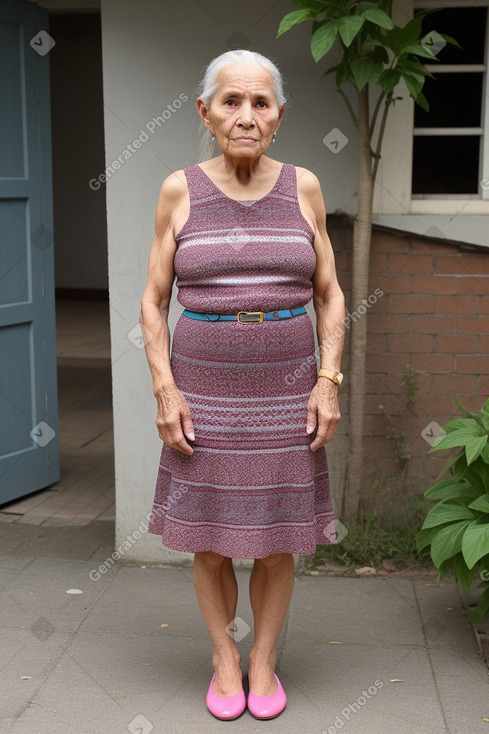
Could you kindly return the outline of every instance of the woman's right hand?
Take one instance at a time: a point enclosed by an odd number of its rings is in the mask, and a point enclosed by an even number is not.
[[[190,414],[190,410],[183,394],[177,387],[163,388],[154,394],[157,401],[157,410],[156,425],[158,429],[159,436],[166,445],[188,455],[193,455],[193,449],[186,439],[195,440],[193,423]]]

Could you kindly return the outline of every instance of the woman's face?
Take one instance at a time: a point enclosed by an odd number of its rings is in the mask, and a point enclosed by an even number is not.
[[[206,109],[202,101],[197,99],[197,104],[202,120],[216,137],[217,142],[223,153],[236,157],[257,158],[267,150],[275,133],[280,125],[286,106],[279,107],[272,87],[273,79],[269,71],[258,65],[252,65],[245,63],[234,63],[222,68],[218,75],[219,85],[210,104],[210,108]]]

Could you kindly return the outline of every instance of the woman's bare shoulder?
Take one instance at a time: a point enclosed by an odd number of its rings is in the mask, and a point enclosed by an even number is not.
[[[321,186],[318,178],[311,170],[299,166],[295,166],[296,171],[297,183],[299,191],[305,194],[317,194],[321,192]]]
[[[175,171],[164,179],[161,185],[160,194],[167,198],[171,199],[173,202],[179,199],[186,194],[188,190],[188,186],[185,174],[183,169]]]

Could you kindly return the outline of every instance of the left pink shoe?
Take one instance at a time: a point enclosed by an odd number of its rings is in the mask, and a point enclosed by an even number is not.
[[[243,713],[246,708],[246,698],[243,690],[233,696],[221,697],[216,695],[213,690],[213,684],[215,680],[215,673],[211,680],[206,697],[206,704],[209,711],[217,718],[223,720],[231,720],[237,718]]]
[[[274,675],[277,682],[277,689],[276,693],[270,696],[262,696],[249,692],[247,700],[247,706],[250,713],[257,719],[271,719],[276,717],[285,709],[287,701],[286,695],[279,679],[275,673]]]

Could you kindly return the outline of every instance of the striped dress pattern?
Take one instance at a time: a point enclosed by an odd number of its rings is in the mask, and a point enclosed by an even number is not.
[[[194,320],[181,313],[173,330],[170,357],[173,376],[189,407],[194,426],[194,452],[190,457],[163,444],[148,529],[161,537],[164,548],[188,552],[212,551],[231,558],[254,559],[277,553],[314,554],[317,545],[337,542],[325,447],[311,452],[310,445],[317,432],[306,435],[307,402],[318,377],[313,327],[309,313],[261,323]],[[295,165],[284,163],[272,191],[257,200],[235,200],[222,193],[197,163],[184,169],[190,196],[190,215],[178,235],[174,264],[179,302],[187,309],[212,314],[259,310],[270,311],[307,305],[313,294],[311,278],[315,269],[314,234],[299,208]]]

